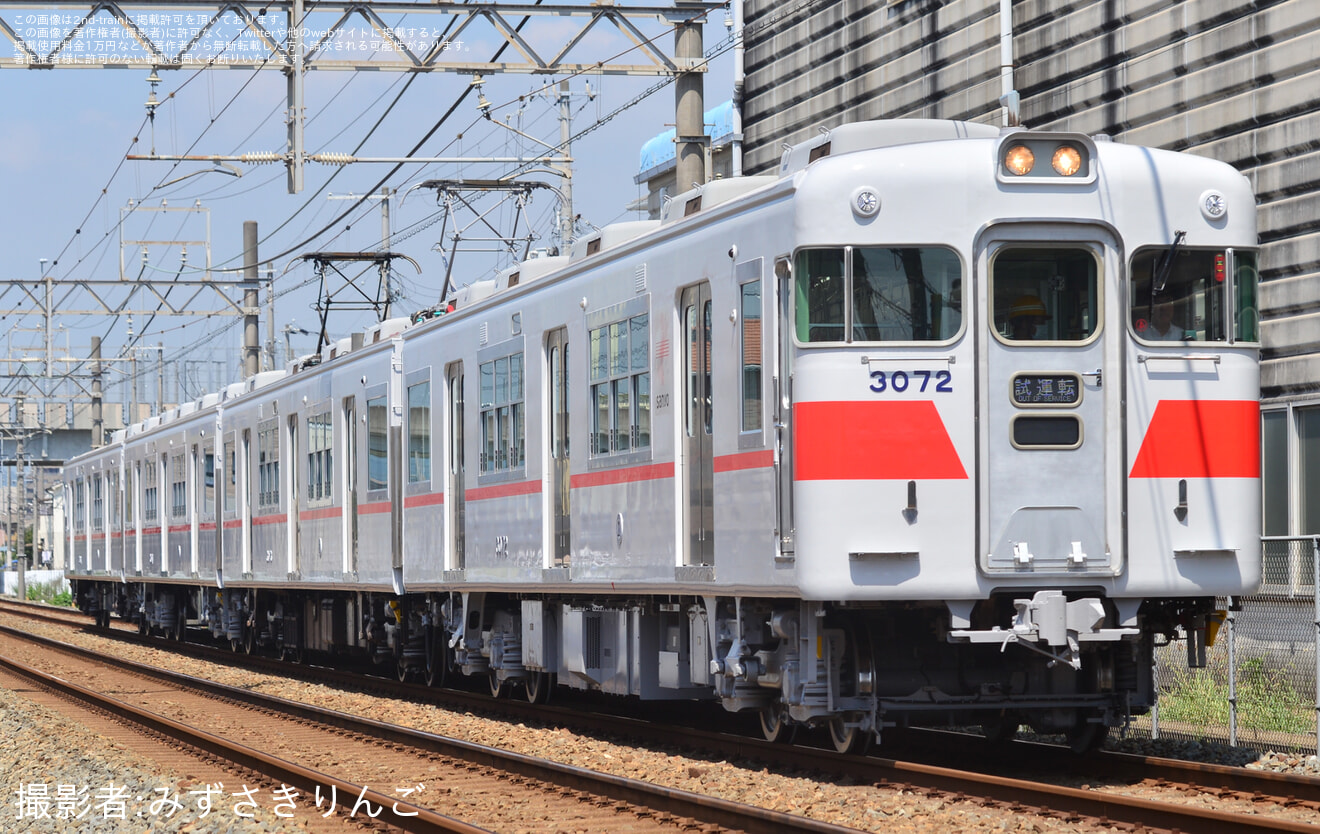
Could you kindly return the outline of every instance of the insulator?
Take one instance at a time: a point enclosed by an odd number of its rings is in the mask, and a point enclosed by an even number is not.
[[[311,155],[309,159],[326,164],[342,166],[349,164],[354,161],[354,157],[346,153],[340,153],[331,152]]]
[[[240,161],[250,164],[268,164],[283,161],[283,155],[278,152],[255,152],[241,155]]]

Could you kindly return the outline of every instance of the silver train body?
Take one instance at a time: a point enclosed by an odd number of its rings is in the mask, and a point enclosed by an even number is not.
[[[917,120],[850,124],[785,152],[779,175],[716,181],[673,198],[661,220],[616,224],[574,243],[571,255],[532,259],[459,291],[440,311],[391,322],[133,427],[65,467],[71,560],[78,604],[108,622],[109,612],[176,635],[188,623],[253,650],[368,655],[408,676],[477,675],[540,699],[554,685],[652,698],[717,698],[730,710],[757,710],[771,738],[802,725],[827,726],[841,750],[861,746],[890,726],[955,722],[1069,732],[1082,745],[1153,704],[1152,646],[1185,638],[1194,664],[1216,629],[1215,598],[1249,593],[1260,583],[1255,204],[1244,177],[1209,159],[1076,136]]]

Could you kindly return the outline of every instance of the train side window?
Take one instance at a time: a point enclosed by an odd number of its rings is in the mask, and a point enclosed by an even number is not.
[[[187,511],[186,472],[184,455],[180,454],[171,458],[170,463],[171,504],[170,517],[176,519],[185,517]]]
[[[368,492],[388,489],[388,421],[386,397],[384,395],[367,399],[368,445]]]
[[[742,359],[741,363],[742,409],[741,430],[745,432],[760,430],[762,421],[762,358],[763,352],[761,298],[761,284],[758,276],[757,280],[741,284],[741,337]]]
[[[215,452],[209,448],[202,456],[202,464],[203,468],[202,477],[202,491],[203,495],[202,512],[208,515],[213,515],[215,508],[216,480],[215,475]]]
[[[1140,250],[1133,257],[1131,265],[1130,318],[1134,335],[1144,341],[1228,342],[1231,331],[1233,341],[1259,342],[1258,282],[1255,252],[1211,249],[1190,249],[1171,245]]]
[[[332,447],[333,443],[331,411],[327,410],[317,414],[309,415],[306,422],[307,476],[307,498],[309,506],[328,505],[332,497]]]
[[[158,464],[153,460],[148,460],[142,469],[143,491],[143,517],[145,522],[155,522],[158,518],[158,499],[157,492]]]
[[[482,445],[480,472],[485,474],[523,468],[525,464],[525,420],[523,356],[522,351],[480,363]]]
[[[103,487],[101,474],[94,474],[91,479],[92,487],[92,529],[97,532],[103,531],[104,526],[103,502],[102,493]]]
[[[1062,342],[1087,342],[1095,336],[1100,327],[1099,266],[1096,255],[1088,248],[1056,246],[1019,247],[1003,248],[996,254],[991,268],[992,319],[996,337],[1007,342],[1041,341]]]
[[[589,330],[589,372],[591,387],[592,410],[591,453],[593,457],[650,449],[651,441],[651,414],[649,361],[650,339],[649,313],[642,313]]]
[[[410,385],[407,389],[408,409],[408,474],[407,478],[409,483],[422,483],[431,481],[431,388],[429,380]]]
[[[75,507],[74,522],[75,530],[81,533],[85,528],[86,520],[85,516],[86,502],[86,493],[85,480],[79,479],[75,482],[74,493],[74,503]]]
[[[279,449],[279,429],[277,420],[268,420],[258,425],[258,507],[265,509],[277,508],[280,502]]]
[[[236,511],[236,480],[237,470],[234,438],[232,432],[225,441],[223,448],[224,483],[223,502],[223,512],[232,513]]]

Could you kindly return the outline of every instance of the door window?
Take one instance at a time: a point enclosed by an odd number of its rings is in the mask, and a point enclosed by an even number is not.
[[[1008,343],[1033,342],[1088,342],[1096,335],[1100,325],[1099,272],[1097,260],[1089,249],[1068,247],[1008,247],[997,253],[992,266],[992,320],[997,338]]]

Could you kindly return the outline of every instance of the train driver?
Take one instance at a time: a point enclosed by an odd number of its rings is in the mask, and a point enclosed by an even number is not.
[[[1181,341],[1185,339],[1184,330],[1174,323],[1175,305],[1174,301],[1162,301],[1153,305],[1150,325],[1141,335],[1148,340],[1157,341]]]
[[[1043,326],[1051,318],[1045,305],[1037,295],[1025,294],[1014,299],[1008,313],[1009,327],[1009,335],[1012,340],[1030,340],[1047,338]]]

